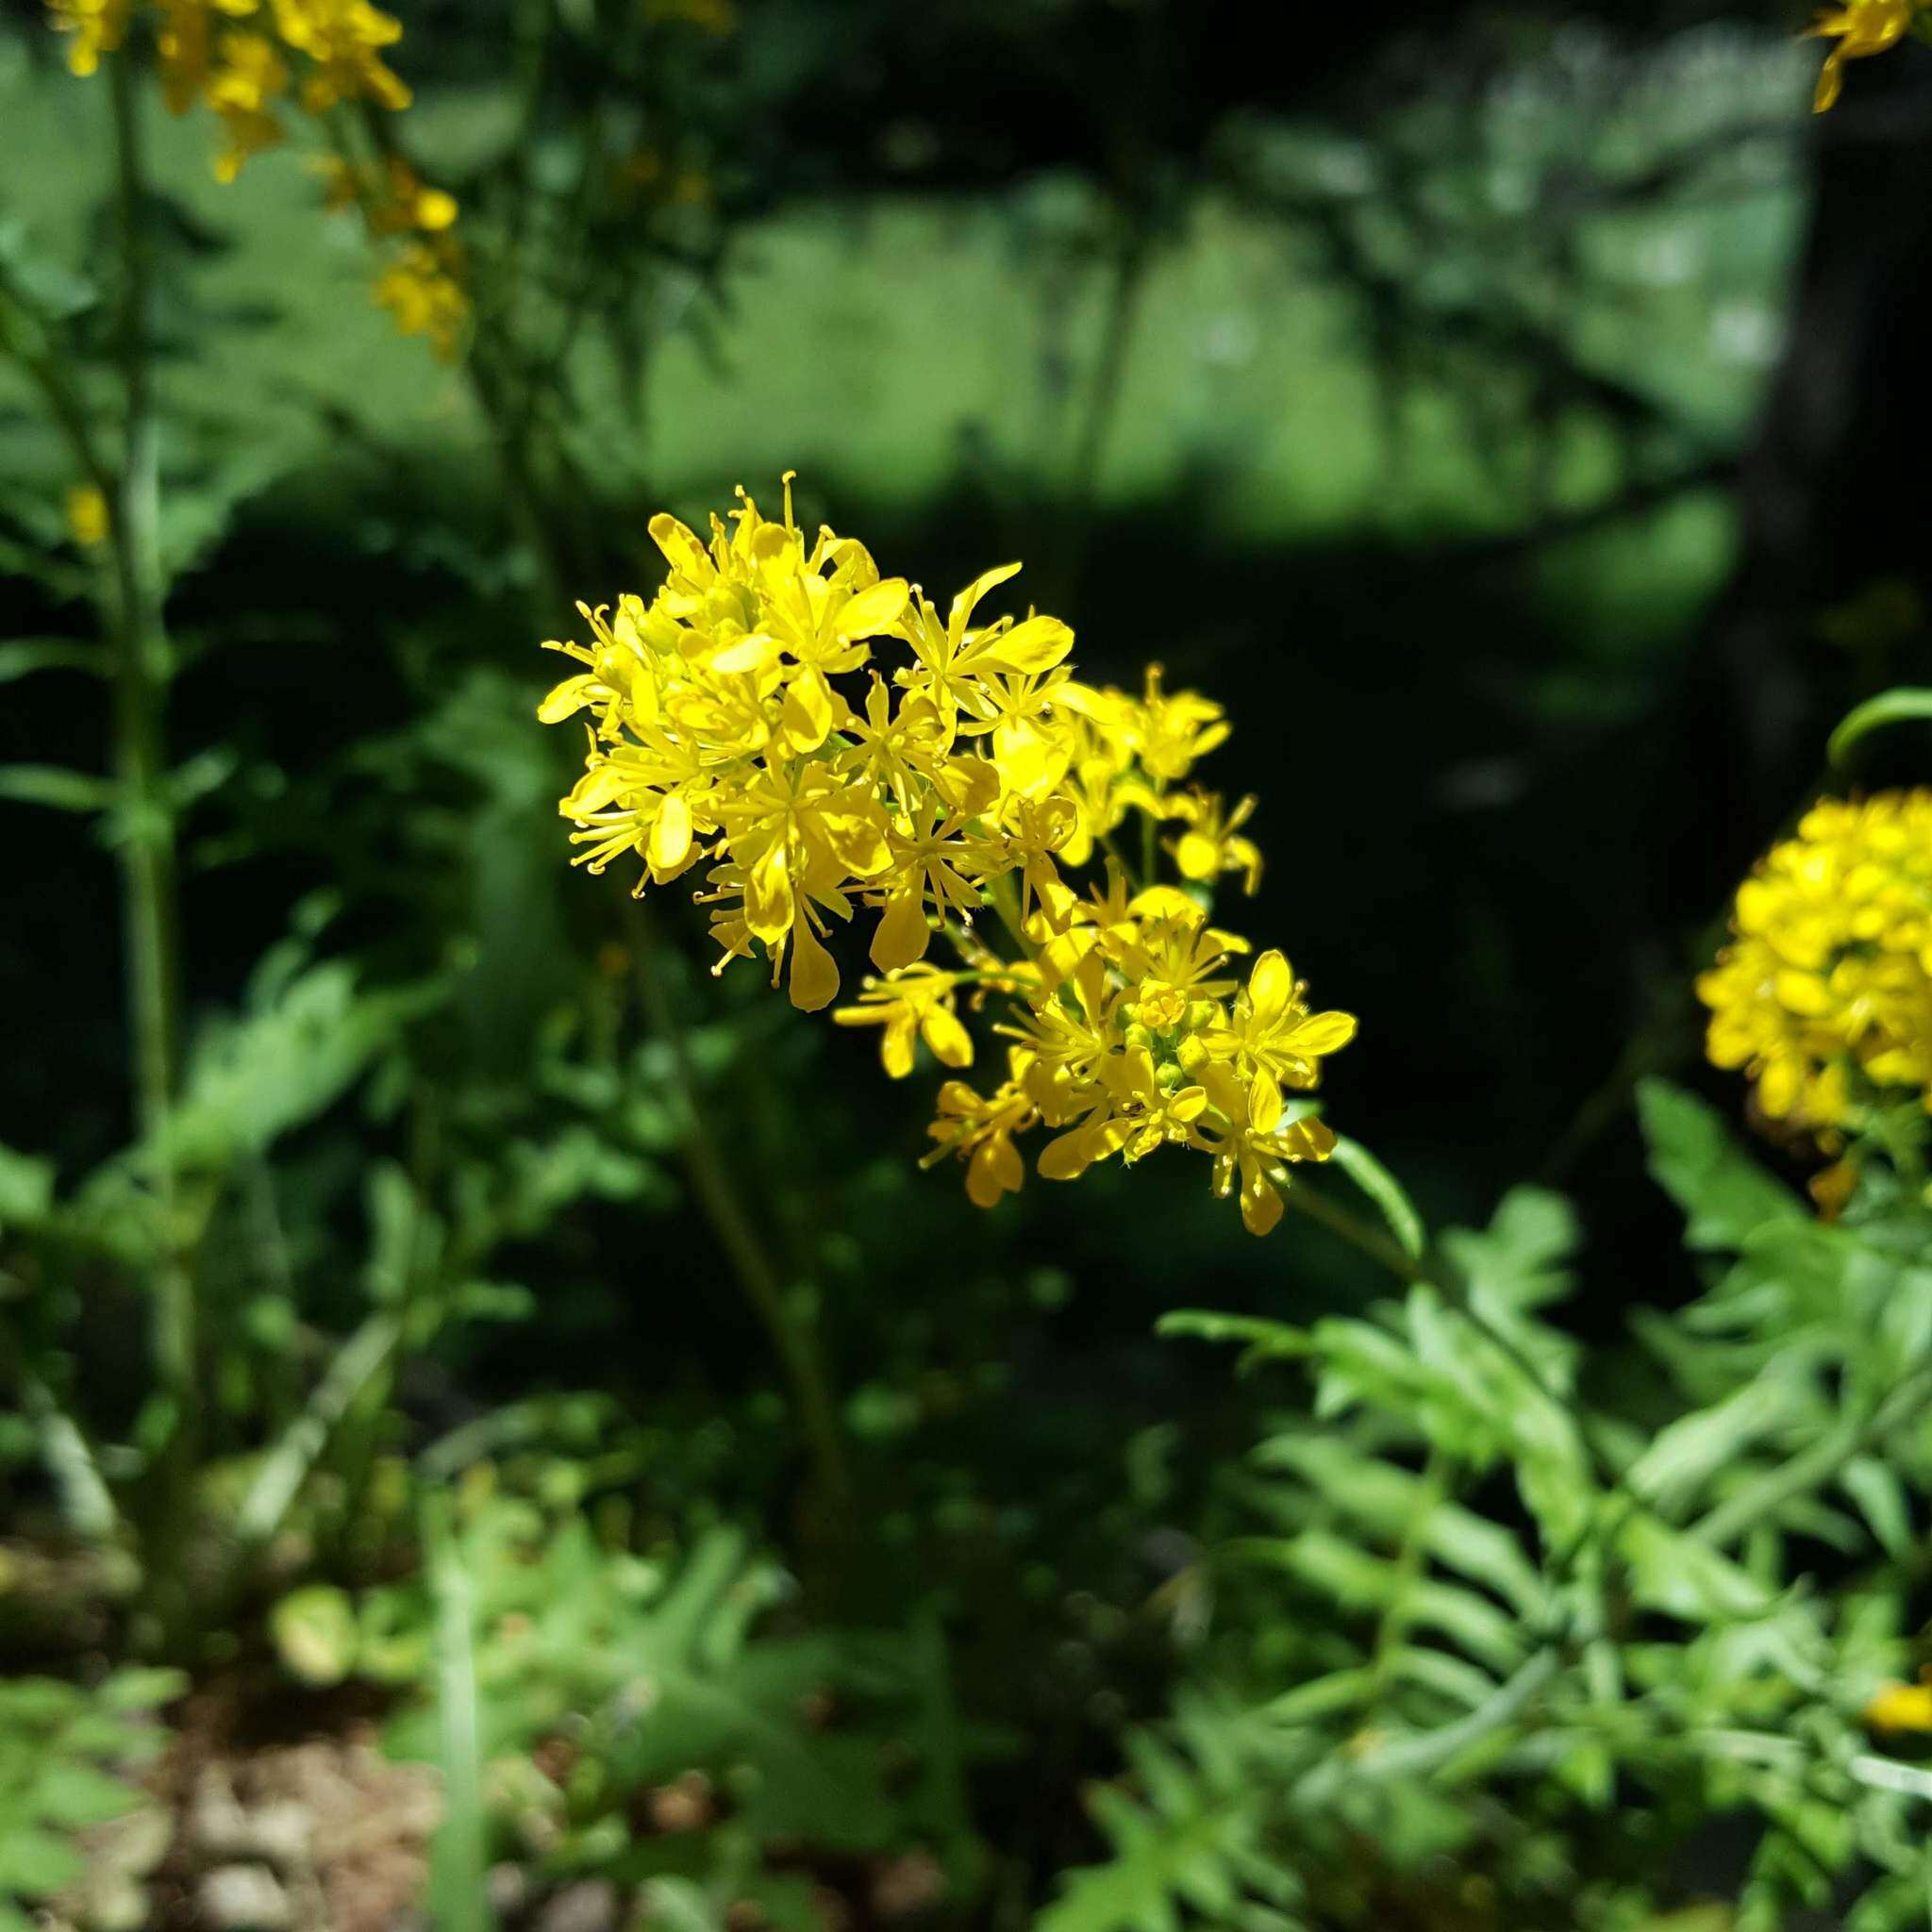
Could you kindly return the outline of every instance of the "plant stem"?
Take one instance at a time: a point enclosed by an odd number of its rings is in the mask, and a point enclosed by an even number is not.
[[[152,261],[134,55],[124,49],[108,61],[115,152],[115,220],[122,277],[115,335],[123,394],[123,434],[110,518],[115,665],[112,725],[121,826],[117,849],[122,876],[127,990],[137,1120],[161,1230],[154,1285],[153,1342],[158,1388],[171,1408],[169,1440],[158,1474],[160,1495],[149,1568],[163,1632],[178,1636],[188,1607],[175,1557],[186,1534],[198,1389],[194,1286],[178,1248],[175,1174],[167,1132],[178,1071],[180,989],[175,841],[172,808],[165,791],[165,703],[171,666],[162,618],[165,583],[159,542],[158,455],[149,361]]]
[[[852,1487],[831,1389],[813,1336],[788,1308],[779,1274],[735,1186],[707,1112],[686,1039],[656,963],[656,934],[647,909],[634,899],[630,903],[632,951],[639,991],[649,1024],[667,1047],[687,1122],[682,1152],[691,1185],[740,1283],[771,1341],[787,1381],[822,1484],[830,1501],[842,1512],[851,1502]]]

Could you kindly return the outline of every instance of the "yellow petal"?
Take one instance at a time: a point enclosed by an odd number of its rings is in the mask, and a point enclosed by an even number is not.
[[[909,597],[909,587],[904,578],[892,578],[874,585],[855,595],[838,614],[837,627],[840,637],[847,639],[869,638],[888,629],[903,613]]]
[[[949,628],[957,634],[962,632],[971,620],[973,610],[987,592],[1018,574],[1023,565],[1015,562],[989,570],[958,594],[949,612]]]
[[[1265,1027],[1278,1018],[1286,1009],[1292,996],[1294,983],[1292,972],[1284,955],[1278,950],[1272,949],[1257,957],[1247,987],[1254,1018]]]
[[[1182,875],[1196,882],[1205,882],[1213,879],[1220,870],[1221,852],[1215,841],[1197,832],[1190,832],[1182,837],[1174,847],[1175,859]]]
[[[811,752],[821,745],[831,731],[834,715],[832,694],[824,675],[814,667],[805,671],[789,688],[783,705],[783,727],[788,744],[800,755]]]
[[[653,517],[648,527],[651,538],[675,571],[704,580],[710,573],[710,558],[703,544],[686,525],[667,513],[660,513]]]
[[[889,1077],[896,1079],[906,1077],[910,1072],[914,1062],[915,1026],[909,1012],[902,1008],[895,1012],[885,1027],[881,1041],[881,1064]]]
[[[688,802],[682,793],[674,791],[664,795],[651,828],[646,855],[653,869],[661,874],[672,874],[684,864],[692,844],[692,824]]]
[[[1263,1174],[1257,1172],[1244,1178],[1240,1196],[1241,1218],[1246,1230],[1255,1236],[1266,1236],[1278,1224],[1283,1212],[1283,1203],[1275,1187]]]
[[[1020,1191],[1024,1181],[1024,1166],[1017,1152],[1005,1135],[999,1133],[983,1142],[974,1152],[969,1163],[966,1186],[969,1198],[977,1208],[990,1208],[996,1205],[1004,1192]]]
[[[1289,1049],[1296,1054],[1312,1057],[1333,1053],[1352,1041],[1358,1029],[1358,1024],[1355,1016],[1338,1011],[1328,1011],[1311,1016],[1291,1030],[1287,1042]]]
[[[1036,615],[1025,620],[990,644],[981,662],[1005,666],[1021,673],[1041,674],[1062,662],[1073,646],[1074,631],[1058,618]]]
[[[779,839],[747,873],[745,891],[745,918],[748,928],[758,939],[768,943],[781,941],[793,924],[794,909],[785,841]]]
[[[540,721],[547,724],[559,722],[571,716],[589,701],[588,689],[598,681],[592,674],[581,674],[564,680],[553,688],[539,706],[537,715]]]
[[[1264,1069],[1257,1072],[1249,1091],[1248,1124],[1257,1134],[1272,1134],[1279,1122],[1283,1111],[1283,1100],[1280,1088],[1274,1075]]]
[[[931,933],[924,912],[923,895],[917,891],[899,892],[888,901],[873,938],[869,955],[881,973],[891,973],[909,965],[925,955]]]
[[[791,1002],[801,1010],[816,1011],[830,1004],[839,991],[840,976],[835,960],[811,929],[809,920],[799,917],[792,926],[792,948],[789,983]]]
[[[1040,1154],[1036,1168],[1042,1178],[1067,1180],[1075,1179],[1085,1173],[1092,1160],[1091,1136],[1086,1128],[1078,1128],[1063,1134],[1049,1141]]]
[[[938,1006],[928,1007],[921,1024],[921,1033],[930,1050],[942,1064],[955,1069],[973,1064],[974,1049],[971,1036],[956,1015]]]

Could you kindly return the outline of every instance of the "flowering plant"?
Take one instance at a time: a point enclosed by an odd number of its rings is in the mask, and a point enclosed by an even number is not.
[[[1252,812],[1189,783],[1194,765],[1229,734],[1221,706],[1192,691],[1168,692],[1153,665],[1139,694],[1079,682],[1068,661],[1074,634],[1053,615],[983,617],[982,604],[1021,567],[988,570],[941,611],[915,585],[882,575],[865,546],[824,528],[809,541],[794,521],[788,475],[782,521],[767,519],[749,497],[704,541],[667,514],[649,526],[671,569],[657,596],[583,611],[591,641],[550,643],[583,665],[541,702],[546,723],[591,713],[584,774],[559,806],[590,871],[634,854],[644,866],[638,891],[704,865],[719,968],[761,947],[803,1010],[831,1006],[842,982],[824,935],[863,909],[875,914],[868,952],[875,973],[838,1023],[879,1026],[887,1074],[905,1076],[921,1039],[946,1068],[967,1068],[975,1049],[958,1008],[1001,1001],[1006,1074],[989,1094],[957,1078],[940,1089],[930,1159],[959,1155],[973,1201],[990,1208],[1024,1178],[1014,1138],[1039,1125],[1053,1130],[1036,1163],[1043,1177],[1071,1179],[1117,1153],[1129,1164],[1172,1142],[1210,1156],[1217,1193],[1238,1192],[1244,1224],[1259,1235],[1275,1225],[1288,1164],[1327,1158],[1336,1141],[1305,1097],[1319,1086],[1324,1059],[1354,1037],[1352,1016],[1314,1011],[1282,952],[1266,950],[1240,975],[1249,941],[1211,922],[1209,889],[1225,874],[1255,890],[1262,856],[1240,829]],[[1130,819],[1141,830],[1138,870],[1120,844]],[[944,966],[926,958],[941,934],[954,956]],[[991,909],[1007,945],[994,946],[980,916]],[[1153,876],[1163,851],[1174,878]]]

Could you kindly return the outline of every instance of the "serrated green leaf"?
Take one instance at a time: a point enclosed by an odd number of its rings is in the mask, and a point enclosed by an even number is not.
[[[1649,1148],[1649,1171],[1687,1215],[1686,1243],[1695,1249],[1738,1251],[1766,1224],[1782,1222],[1804,1223],[1809,1218],[1794,1196],[1764,1172],[1740,1149],[1720,1115],[1699,1099],[1661,1080],[1644,1080],[1639,1088],[1640,1113]]]

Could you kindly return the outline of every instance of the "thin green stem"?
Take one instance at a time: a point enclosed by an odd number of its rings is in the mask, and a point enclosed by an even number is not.
[[[125,49],[108,61],[115,153],[114,217],[122,275],[115,340],[125,409],[120,465],[114,479],[110,524],[115,666],[112,726],[121,825],[117,849],[122,876],[133,1078],[142,1147],[160,1225],[160,1253],[154,1281],[153,1341],[158,1388],[171,1407],[169,1438],[156,1474],[159,1493],[148,1566],[161,1643],[182,1638],[191,1610],[177,1558],[189,1533],[199,1382],[194,1288],[179,1248],[175,1178],[167,1130],[178,1075],[180,990],[176,852],[172,805],[166,794],[166,692],[172,666],[162,616],[166,585],[160,548],[158,431],[151,381],[149,331],[153,276],[137,72],[132,52]]]
[[[738,1191],[706,1109],[686,1038],[656,962],[657,938],[646,908],[631,901],[631,941],[637,985],[648,1022],[668,1050],[687,1123],[682,1153],[691,1185],[741,1286],[767,1333],[787,1381],[822,1485],[834,1505],[842,1510],[851,1501],[852,1487],[832,1390],[813,1333],[789,1309],[780,1274]]]

